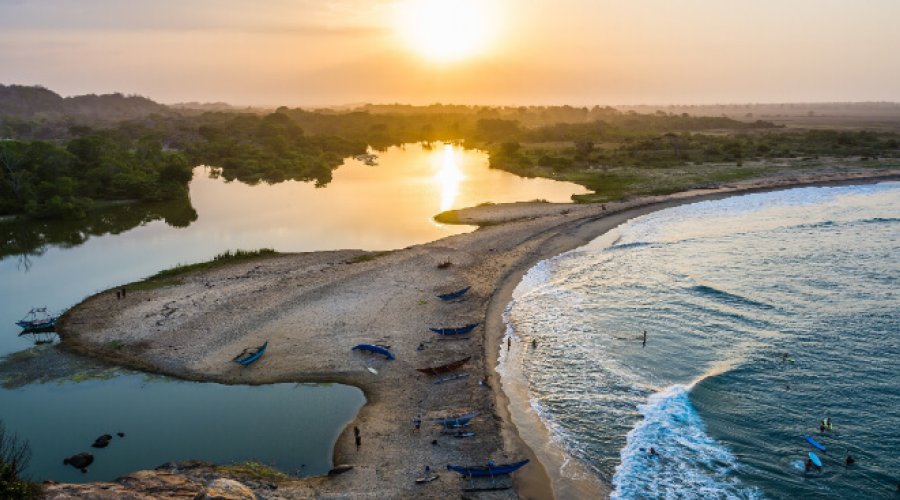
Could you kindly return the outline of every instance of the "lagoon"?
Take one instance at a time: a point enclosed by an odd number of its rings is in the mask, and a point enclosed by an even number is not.
[[[206,260],[227,250],[265,248],[291,252],[354,248],[370,250],[397,249],[473,230],[469,227],[440,225],[431,218],[440,211],[490,202],[530,201],[537,198],[558,202],[587,191],[578,185],[543,179],[527,179],[489,168],[486,153],[447,144],[432,147],[414,143],[380,152],[377,167],[350,158],[334,172],[333,181],[324,188],[301,182],[250,185],[222,180],[211,167],[196,167],[190,187],[190,206],[112,207],[93,215],[88,224],[72,222],[4,227],[7,237],[0,253],[0,355],[19,353],[31,348],[31,339],[17,336],[15,324],[32,306],[46,306],[56,313],[99,291],[139,279],[175,265]],[[291,474],[316,474],[326,471],[334,439],[363,403],[362,394],[355,388],[340,385],[235,387],[177,381],[95,366],[85,370],[85,359],[70,363],[79,371],[67,370],[64,356],[51,344],[23,354],[39,366],[32,377],[14,377],[0,365],[0,377],[8,387],[0,390],[0,416],[9,430],[32,442],[33,460],[28,472],[37,480],[91,481],[112,478],[129,470],[152,468],[167,460],[202,459],[220,463],[251,459],[274,465]],[[87,475],[62,465],[62,458],[86,450],[97,435],[124,431],[127,437],[96,453],[97,463]],[[303,438],[308,430],[325,438],[320,442]],[[202,415],[203,408],[217,408],[214,418]],[[317,407],[327,407],[334,417],[324,418]],[[322,428],[303,425],[304,419],[321,422]],[[107,469],[103,462],[121,464],[118,469]],[[101,461],[101,454],[122,456]],[[175,444],[165,436],[180,435]],[[334,408],[321,403],[332,400]],[[207,434],[213,428],[216,440]]]

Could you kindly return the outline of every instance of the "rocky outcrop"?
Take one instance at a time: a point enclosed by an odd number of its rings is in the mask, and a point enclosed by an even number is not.
[[[240,482],[230,479],[220,478],[215,480],[206,487],[194,498],[197,500],[255,500],[256,496],[252,490]]]
[[[42,486],[43,498],[53,500],[85,499],[108,500],[128,499],[132,500],[254,500],[258,497],[252,488],[237,480],[220,476],[212,466],[190,463],[179,467],[165,466],[155,470],[138,471],[119,478],[114,481],[78,484],[66,484],[49,481],[44,482]],[[264,489],[271,490],[272,485],[263,485]]]

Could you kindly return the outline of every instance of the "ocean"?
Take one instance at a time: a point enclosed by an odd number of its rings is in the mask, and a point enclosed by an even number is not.
[[[612,498],[894,498],[900,482],[900,261],[900,182],[852,186],[799,188],[682,205],[635,218],[581,248],[539,263],[523,277],[506,312],[507,332],[516,347],[501,357],[500,372],[526,379],[529,400],[558,445],[613,488]],[[817,453],[824,465],[821,470],[804,470],[809,451]],[[803,437],[809,435],[827,448],[825,452],[814,449]],[[820,433],[820,421],[830,417],[833,428]],[[856,464],[845,466],[846,455],[852,455]]]

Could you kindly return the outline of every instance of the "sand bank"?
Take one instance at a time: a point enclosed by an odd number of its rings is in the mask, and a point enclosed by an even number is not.
[[[446,471],[446,464],[484,464],[489,458],[499,463],[539,457],[515,475],[513,489],[478,494],[480,498],[550,498],[564,483],[558,476],[558,456],[545,436],[527,436],[538,455],[521,439],[514,423],[528,417],[520,387],[513,389],[511,412],[494,370],[504,329],[501,314],[521,276],[538,261],[582,245],[624,221],[647,212],[691,201],[729,196],[734,193],[815,183],[868,182],[900,178],[900,170],[770,178],[705,190],[601,205],[526,203],[487,206],[457,211],[459,222],[484,226],[473,232],[384,254],[350,251],[283,254],[187,275],[180,284],[148,290],[132,290],[120,301],[113,290],[94,295],[66,313],[59,323],[64,348],[124,365],[188,379],[255,384],[282,382],[344,382],[362,388],[368,400],[353,424],[337,439],[335,463],[354,464],[353,471],[330,478],[311,478],[278,489],[283,498],[329,497],[350,498],[455,498],[467,483]],[[480,412],[470,429],[477,435],[463,440],[443,435],[431,419],[471,411]],[[463,369],[470,377],[438,385],[415,369],[438,364],[472,355],[472,359]],[[469,340],[443,340],[428,331],[428,326],[451,327],[480,322]],[[268,339],[270,348],[259,362],[243,369],[230,360],[245,347],[257,346]],[[350,350],[359,342],[389,344],[398,360],[389,362]],[[426,464],[439,473],[440,479],[424,485],[414,484]],[[462,299],[445,303],[435,295],[472,286]],[[362,445],[355,448],[352,426],[361,429]],[[411,420],[419,414],[425,423],[416,432]],[[589,480],[591,491],[603,492],[603,486]],[[488,376],[490,389],[478,384]]]

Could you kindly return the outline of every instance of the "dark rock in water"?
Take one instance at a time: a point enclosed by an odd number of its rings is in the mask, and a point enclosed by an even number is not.
[[[121,432],[117,432],[117,436],[121,438],[125,437],[125,433]]]
[[[93,455],[87,452],[83,452],[64,459],[64,465],[70,465],[76,468],[76,469],[80,469],[82,473],[87,473],[87,467],[93,463],[94,459]]]
[[[328,471],[328,476],[332,476],[344,473],[355,468],[351,465],[344,464],[338,465]]]
[[[104,434],[97,438],[91,446],[95,448],[103,448],[107,447],[112,438],[112,436],[108,434]]]

